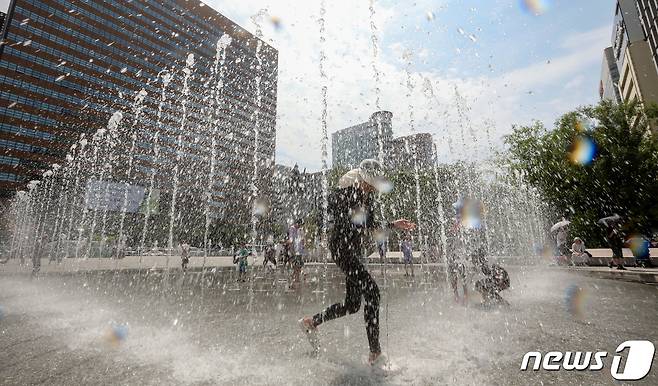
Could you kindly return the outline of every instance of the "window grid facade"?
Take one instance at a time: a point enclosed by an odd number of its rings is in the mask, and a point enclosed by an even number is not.
[[[641,21],[643,30],[651,51],[652,58],[657,72],[658,70],[658,0],[637,0],[636,4]]]
[[[71,0],[14,0],[3,35],[6,43],[0,50],[0,155],[0,192],[7,194],[24,187],[24,183],[39,176],[50,163],[61,163],[70,146],[84,134],[89,138],[97,130],[105,127],[113,112],[120,110],[124,113],[123,125],[137,132],[134,160],[137,182],[143,184],[151,172],[156,171],[158,188],[167,190],[173,165],[177,162],[207,176],[208,170],[193,167],[209,158],[212,131],[221,137],[216,141],[217,167],[213,184],[213,206],[224,207],[226,200],[242,200],[250,194],[250,179],[243,176],[254,171],[254,126],[258,121],[259,145],[256,161],[262,166],[262,182],[271,179],[274,155],[278,52],[199,1],[173,0],[148,0],[128,2],[112,0],[93,1]],[[220,121],[216,130],[208,130],[208,99],[212,65],[215,60],[217,41],[224,32],[233,38],[227,50],[220,109],[212,117]],[[187,118],[181,128],[182,81],[186,58],[192,52],[196,62],[189,80],[190,96],[187,100]],[[158,74],[166,70],[174,74],[159,121],[157,118],[161,84]],[[138,125],[134,125],[135,96],[142,89],[147,92]],[[257,77],[262,91],[259,109],[255,99]],[[183,182],[198,184],[197,176],[182,177],[191,179]],[[256,51],[257,43],[261,48],[259,53],[262,66],[258,66]],[[128,134],[120,146],[129,147],[131,142]],[[260,188],[267,189],[266,181]]]

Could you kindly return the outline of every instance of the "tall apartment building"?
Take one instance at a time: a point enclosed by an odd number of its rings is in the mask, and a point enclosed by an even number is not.
[[[651,53],[650,45],[646,38],[639,15],[636,0],[618,0],[616,7],[612,40],[612,48],[620,76],[619,83],[619,89],[622,100],[627,101],[636,100],[643,103],[652,102],[658,102],[658,74]]]
[[[392,113],[387,111],[379,111],[371,115],[370,119],[366,122],[340,130],[332,134],[332,161],[334,167],[341,167],[352,168],[358,166],[363,159],[379,159],[380,145],[386,155],[388,145],[392,139]]]
[[[122,167],[106,179],[126,182],[144,188],[152,177],[156,188],[171,195],[175,184],[181,185],[178,194],[193,195],[191,201],[204,202],[208,195],[218,218],[229,203],[237,213],[251,213],[246,198],[252,195],[254,182],[261,193],[269,192],[274,160],[278,51],[200,1],[177,0],[99,1],[67,0],[12,0],[2,36],[6,43],[0,49],[0,192],[6,196],[24,187],[27,181],[37,178],[53,163],[63,164],[72,147],[83,135],[90,143],[96,130],[106,128],[111,115],[122,112],[119,160]]]
[[[636,5],[640,18],[643,31],[650,48],[653,61],[657,71],[658,71],[658,0],[637,0]]]

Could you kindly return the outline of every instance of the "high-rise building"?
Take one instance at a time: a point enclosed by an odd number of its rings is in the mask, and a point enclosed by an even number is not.
[[[151,178],[153,187],[171,195],[178,185],[178,194],[194,195],[198,204],[208,198],[218,218],[231,202],[236,213],[249,213],[247,197],[269,193],[274,159],[278,51],[200,1],[178,0],[102,1],[65,0],[12,0],[2,38],[7,43],[0,47],[0,192],[6,195],[23,188],[28,181],[37,178],[52,164],[63,164],[68,154],[84,156],[84,143],[92,143],[113,115],[119,124],[120,143],[114,153],[101,147],[99,157],[114,157],[120,161],[107,180],[119,181],[146,188]],[[97,173],[90,173],[89,178],[99,178]]]
[[[658,102],[658,73],[652,58],[650,46],[646,39],[638,11],[636,0],[618,0],[616,7],[612,40],[612,48],[620,76],[619,83],[619,89],[622,100],[626,102],[636,100],[642,103],[651,102]]]
[[[604,50],[599,93],[601,99],[609,100],[617,103],[621,102],[621,98],[619,90],[619,71],[618,71],[612,47],[609,47]]]
[[[392,138],[393,133],[392,128],[392,113],[387,111],[380,111],[374,113],[367,122],[363,123],[340,130],[332,134],[332,161],[334,167],[341,167],[352,168],[358,166],[361,161],[365,159],[379,159],[380,149],[386,155],[388,145]]]
[[[368,121],[336,132],[332,134],[332,153],[333,167],[346,168],[356,168],[363,159],[379,159],[381,147],[383,162],[383,166],[390,168],[411,170],[417,167],[423,169],[432,165],[432,154],[433,142],[431,134],[425,133],[418,133],[402,137],[393,138],[392,113],[387,111],[382,111],[373,113]]]
[[[418,133],[396,138],[391,141],[389,153],[390,164],[392,168],[405,170],[424,169],[430,168],[433,164],[433,142],[431,134],[427,133]]]
[[[636,4],[645,36],[650,48],[653,61],[657,72],[658,70],[658,0],[637,0]]]

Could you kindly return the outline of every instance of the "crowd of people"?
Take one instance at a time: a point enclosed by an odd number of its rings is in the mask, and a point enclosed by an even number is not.
[[[611,252],[608,262],[608,267],[620,270],[626,270],[624,262],[626,261],[623,251],[625,247],[629,247],[636,266],[641,267],[653,267],[649,249],[658,247],[658,235],[654,234],[652,238],[642,235],[634,234],[627,236],[622,225],[624,219],[616,214],[611,216],[600,219],[597,223],[602,229],[607,246]],[[569,220],[563,220],[555,225],[561,225],[554,229],[556,245],[555,262],[559,265],[589,265],[594,262],[592,254],[587,250],[584,240],[580,237],[574,237],[569,246]]]

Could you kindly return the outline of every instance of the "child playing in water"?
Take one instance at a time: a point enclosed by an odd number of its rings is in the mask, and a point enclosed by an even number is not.
[[[402,251],[405,270],[405,276],[409,276],[408,271],[408,267],[412,268],[411,269],[411,276],[414,277],[413,259],[412,246],[411,236],[407,233],[404,238],[401,244],[401,251]]]
[[[478,280],[475,284],[475,288],[483,296],[483,305],[504,305],[509,306],[508,302],[500,296],[500,292],[510,287],[510,280],[507,271],[499,265],[495,263],[489,265],[485,255],[481,254],[473,257],[473,265],[481,270],[485,277],[484,279]]]
[[[180,247],[181,249],[181,266],[184,273],[187,269],[189,263],[189,259],[190,245],[186,243],[188,242],[183,242]]]
[[[233,256],[233,263],[237,265],[239,276],[237,281],[242,282],[246,282],[245,277],[247,272],[248,264],[248,257],[251,253],[244,244],[237,253]]]
[[[305,231],[303,227],[303,221],[299,219],[289,228],[289,239],[291,246],[291,250],[293,255],[292,262],[293,271],[290,280],[289,288],[292,289],[297,287],[300,283],[301,272],[305,262],[303,260],[305,252]]]

